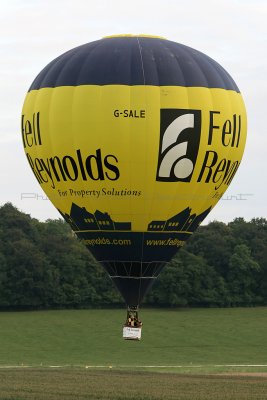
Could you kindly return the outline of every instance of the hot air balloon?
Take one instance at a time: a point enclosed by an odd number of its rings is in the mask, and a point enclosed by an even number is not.
[[[246,111],[239,89],[232,78],[217,62],[195,49],[158,37],[143,35],[119,35],[104,38],[72,49],[49,63],[37,76],[30,87],[23,106],[21,126],[23,144],[29,164],[39,184],[63,217],[94,256],[104,267],[124,298],[128,310],[124,333],[125,338],[141,338],[141,324],[138,318],[138,309],[143,298],[165,265],[185,243],[216,204],[230,184],[240,164],[246,140]]]

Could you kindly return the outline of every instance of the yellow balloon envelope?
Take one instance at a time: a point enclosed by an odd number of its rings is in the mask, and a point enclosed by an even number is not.
[[[31,85],[23,107],[21,124],[23,144],[31,169],[44,191],[81,240],[98,260],[102,263],[121,292],[128,306],[137,307],[162,268],[185,243],[219,200],[231,182],[239,166],[245,145],[246,131],[246,112],[239,89],[228,73],[215,61],[194,49],[159,37],[135,36],[126,35],[105,38],[73,49],[60,56],[45,67]]]

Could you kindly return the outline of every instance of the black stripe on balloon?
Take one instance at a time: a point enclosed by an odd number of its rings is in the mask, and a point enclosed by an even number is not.
[[[220,88],[240,92],[232,77],[214,60],[202,53],[187,46],[163,39],[146,37],[113,37],[99,40],[77,47],[63,54],[51,62],[41,71],[32,84],[29,91],[44,88],[52,88],[62,86],[97,85],[139,85],[162,86],[174,86]]]

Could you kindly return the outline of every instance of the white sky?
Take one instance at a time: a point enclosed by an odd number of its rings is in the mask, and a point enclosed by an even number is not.
[[[31,171],[25,157],[20,134],[20,118],[23,101],[29,87],[36,75],[54,58],[73,47],[95,40],[107,35],[121,33],[141,33],[158,35],[200,50],[216,60],[229,72],[240,88],[246,104],[248,116],[248,139],[244,157],[238,172],[224,197],[210,214],[206,222],[216,219],[227,223],[236,217],[244,217],[247,221],[254,217],[266,217],[267,183],[267,137],[266,122],[267,108],[265,98],[267,94],[267,0],[137,0],[133,1],[119,0],[0,0],[1,11],[0,16],[0,111],[0,206],[9,200],[21,210],[41,220],[60,217],[58,213],[46,198]]]

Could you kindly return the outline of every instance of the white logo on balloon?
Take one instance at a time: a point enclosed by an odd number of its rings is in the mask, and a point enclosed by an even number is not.
[[[194,114],[190,113],[178,117],[168,126],[163,135],[161,150],[161,154],[168,150],[164,156],[161,162],[158,174],[159,177],[164,178],[169,178],[174,165],[174,175],[179,179],[183,179],[188,177],[192,173],[194,165],[190,159],[185,157],[186,156],[188,143],[187,141],[176,144],[180,134],[186,129],[194,127]]]

